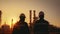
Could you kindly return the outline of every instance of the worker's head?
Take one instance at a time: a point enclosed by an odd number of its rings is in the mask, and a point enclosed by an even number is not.
[[[40,19],[44,19],[44,12],[42,11],[39,12],[39,17]]]
[[[26,16],[25,15],[24,13],[21,13],[19,17],[21,21],[25,21]]]

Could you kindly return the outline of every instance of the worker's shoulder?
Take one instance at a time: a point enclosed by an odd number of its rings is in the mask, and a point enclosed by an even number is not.
[[[49,22],[46,20],[43,21],[48,24]]]

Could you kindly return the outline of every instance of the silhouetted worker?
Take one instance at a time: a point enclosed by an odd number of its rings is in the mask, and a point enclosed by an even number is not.
[[[47,22],[44,18],[44,12],[42,11],[40,12],[39,13],[39,20],[36,21],[34,25],[34,34],[49,34],[48,29],[48,24],[49,26],[48,20]]]
[[[13,29],[13,33],[11,34],[29,34],[29,29],[27,23],[25,22],[25,18],[26,18],[24,14],[23,13],[18,17],[20,18],[19,22],[17,22]]]

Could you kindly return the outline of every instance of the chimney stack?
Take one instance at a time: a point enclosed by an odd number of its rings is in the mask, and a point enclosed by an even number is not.
[[[35,21],[36,13],[35,15],[36,11],[34,9],[33,12],[33,22]]]
[[[11,27],[13,30],[13,20],[12,18]]]
[[[30,25],[31,27],[32,19],[32,10],[30,10]]]
[[[0,9],[0,26],[1,24],[2,19],[1,21],[1,19],[2,11]]]

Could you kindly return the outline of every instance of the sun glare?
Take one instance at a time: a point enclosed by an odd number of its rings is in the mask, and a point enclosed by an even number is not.
[[[6,24],[10,26],[10,28],[14,26],[14,25],[17,21],[17,18],[14,17],[10,19],[11,20],[7,22],[10,22]]]

